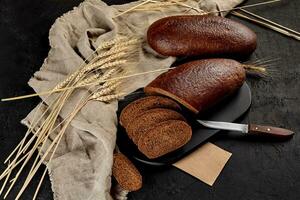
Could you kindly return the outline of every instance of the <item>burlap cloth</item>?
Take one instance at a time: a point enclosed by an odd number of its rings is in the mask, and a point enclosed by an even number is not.
[[[96,47],[105,41],[111,40],[118,35],[128,36],[137,34],[145,39],[147,27],[156,20],[165,16],[183,14],[198,14],[194,10],[179,6],[173,6],[163,11],[139,12],[132,12],[113,19],[113,17],[122,11],[132,7],[141,1],[127,4],[110,6],[99,0],[86,0],[75,8],[56,20],[49,33],[50,51],[41,68],[29,81],[29,85],[37,92],[47,91],[53,88],[69,74],[75,71],[83,61],[82,57],[88,57]],[[117,118],[116,114],[117,106],[117,101],[108,104],[96,101],[90,101],[78,114],[67,130],[52,161],[47,164],[55,200],[98,200],[111,199],[111,170],[115,146],[117,126]],[[155,54],[144,42],[136,59],[139,63],[137,69],[131,69],[136,72],[169,67],[176,59],[172,57],[161,57]],[[194,0],[188,0],[185,4],[207,11],[219,9],[229,9],[239,4],[243,0],[204,0],[200,1]],[[144,86],[159,74],[154,74],[128,80],[125,84],[126,92],[130,92]],[[28,126],[32,123],[34,117],[41,115],[56,95],[50,97],[40,96],[44,102],[40,107],[34,109],[22,122]],[[72,111],[77,100],[82,96],[86,89],[78,89],[64,107],[60,115],[61,120]],[[117,187],[117,194],[113,194],[114,198],[125,199],[127,192]]]

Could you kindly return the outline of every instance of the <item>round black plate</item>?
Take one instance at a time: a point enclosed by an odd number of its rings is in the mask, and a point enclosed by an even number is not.
[[[251,91],[247,83],[243,83],[245,84],[234,94],[224,100],[212,109],[205,113],[202,113],[201,116],[196,116],[186,110],[183,111],[183,113],[187,119],[193,130],[193,134],[191,139],[186,145],[179,149],[166,155],[156,159],[149,159],[142,154],[128,137],[123,127],[118,126],[117,139],[117,144],[121,152],[123,153],[131,159],[134,159],[145,164],[157,166],[161,166],[171,164],[175,162],[198,147],[205,142],[209,138],[220,131],[206,128],[197,123],[196,119],[210,120],[230,122],[234,121],[244,114],[249,108],[251,104]],[[144,96],[146,96],[141,89],[129,95],[123,100],[119,102],[118,117],[120,112],[126,105],[135,100]]]

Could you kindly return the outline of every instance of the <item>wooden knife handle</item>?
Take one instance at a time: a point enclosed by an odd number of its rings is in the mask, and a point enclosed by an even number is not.
[[[275,127],[269,126],[265,126],[253,124],[249,124],[248,129],[248,133],[258,135],[270,136],[277,137],[288,137],[293,135],[294,133],[293,131],[286,129]]]

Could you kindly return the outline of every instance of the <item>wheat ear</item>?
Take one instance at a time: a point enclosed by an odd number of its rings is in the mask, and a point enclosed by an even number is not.
[[[118,93],[120,94],[116,94],[104,96],[98,97],[100,98],[95,99],[96,101],[107,102],[118,99],[125,96],[127,94],[125,93]]]
[[[124,38],[126,37],[120,37],[120,36],[110,41],[105,42],[98,47],[88,58],[86,58],[79,68],[79,70],[77,70],[70,75],[63,81],[56,86],[53,90],[56,90],[64,87],[68,84],[80,73],[80,69],[84,64],[87,61],[96,53],[101,50],[108,48],[109,48],[115,44],[120,42],[126,39]]]
[[[95,51],[98,52],[101,50],[109,48],[115,44],[120,42],[126,39],[126,37],[119,36],[114,39],[110,41],[105,42],[100,45],[99,46]]]
[[[94,93],[90,98],[90,100],[92,100],[100,98],[102,96],[108,95],[116,89],[121,82],[120,81],[116,81],[114,82],[113,82],[109,85],[105,87],[107,88],[102,89],[98,92]]]
[[[116,47],[109,49],[111,50],[102,53],[97,56],[97,59],[99,59],[113,55],[121,52],[130,50],[133,47],[131,46],[122,46],[115,48]]]
[[[95,73],[97,74],[94,74],[89,77],[84,79],[77,84],[75,85],[78,86],[82,86],[92,82],[98,79],[101,75],[99,73]]]
[[[92,70],[97,68],[97,67],[101,66],[106,63],[107,63],[116,59],[118,59],[122,57],[127,54],[124,52],[119,52],[119,53],[112,55],[104,59],[99,61],[92,64],[87,65],[86,67],[82,69],[80,73],[79,72],[78,77],[82,77],[84,73],[85,73]]]
[[[246,70],[255,72],[260,73],[261,73],[265,74],[267,71],[265,67],[258,66],[249,64],[244,64],[242,65]]]
[[[63,81],[59,83],[59,84],[55,86],[53,90],[55,90],[60,89],[64,87],[68,84],[78,75],[79,71],[76,71],[69,76]]]
[[[105,64],[98,68],[101,69],[105,69],[115,67],[126,63],[128,61],[126,60],[118,60],[113,62],[107,63]]]

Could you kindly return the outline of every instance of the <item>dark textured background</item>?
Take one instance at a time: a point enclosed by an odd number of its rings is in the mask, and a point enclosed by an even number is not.
[[[172,167],[167,169],[151,170],[142,170],[144,177],[144,185],[141,190],[130,194],[129,199],[140,199],[144,200],[157,199],[184,199],[188,200],[209,199],[220,199],[225,200],[242,199],[285,200],[300,199],[300,103],[300,43],[294,40],[255,25],[242,21],[256,32],[259,40],[257,49],[250,60],[266,58],[281,58],[273,64],[276,71],[271,78],[262,80],[248,79],[253,95],[253,103],[249,113],[242,121],[247,121],[277,125],[293,129],[296,133],[293,139],[283,142],[269,142],[248,138],[234,138],[225,133],[211,139],[219,146],[232,152],[233,156],[212,188],[190,176]],[[31,75],[40,67],[49,50],[48,39],[48,31],[55,19],[81,2],[76,0],[0,0],[0,98],[4,97],[32,93],[31,89],[26,84]],[[2,162],[19,142],[26,130],[19,122],[38,102],[38,98],[0,104],[0,161]],[[250,9],[254,12],[292,28],[300,30],[300,0],[290,0],[267,6]],[[39,199],[53,199],[48,176],[41,189]],[[32,187],[25,192],[21,199],[30,199],[38,181],[36,177],[32,183]],[[13,199],[17,191],[22,186],[19,182],[8,199]],[[105,1],[111,4],[124,3],[124,0]],[[259,2],[255,0],[249,0],[247,4]],[[4,171],[4,165],[0,163],[0,171]],[[37,175],[41,175],[41,169]]]

